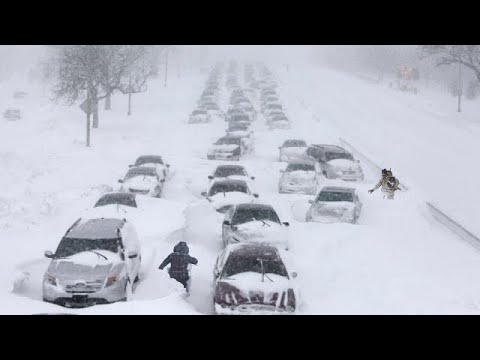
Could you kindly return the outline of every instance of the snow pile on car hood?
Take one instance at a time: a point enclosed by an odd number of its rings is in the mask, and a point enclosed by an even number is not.
[[[240,147],[239,146],[234,144],[226,144],[224,145],[215,145],[210,149],[210,153],[216,153],[214,152],[221,153],[228,153],[232,152],[236,149]]]
[[[148,190],[157,184],[157,183],[156,179],[152,176],[138,176],[133,178],[132,178],[124,182],[124,187],[128,188],[144,190]]]
[[[223,193],[218,193],[213,196],[208,197],[209,201],[217,208],[219,208],[228,205],[232,205],[242,203],[248,203],[253,202],[254,198],[250,195],[245,193],[239,192],[227,192]]]
[[[234,238],[236,238],[242,242],[258,242],[263,243],[288,245],[288,230],[280,224],[270,221],[265,221],[265,224],[261,221],[252,221],[242,224],[236,226],[237,228],[234,234]]]

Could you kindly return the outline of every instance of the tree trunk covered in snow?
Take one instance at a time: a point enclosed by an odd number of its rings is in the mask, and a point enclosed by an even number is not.
[[[111,94],[108,94],[105,99],[105,105],[104,109],[107,110],[111,110]]]

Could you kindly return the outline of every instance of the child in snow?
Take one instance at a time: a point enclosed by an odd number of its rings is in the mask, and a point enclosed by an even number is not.
[[[163,270],[166,265],[171,264],[169,271],[170,277],[176,280],[182,284],[188,292],[189,288],[189,282],[190,278],[188,268],[190,264],[197,264],[199,260],[189,255],[189,250],[188,245],[184,242],[179,242],[174,248],[172,253],[163,261],[159,267],[160,270]]]

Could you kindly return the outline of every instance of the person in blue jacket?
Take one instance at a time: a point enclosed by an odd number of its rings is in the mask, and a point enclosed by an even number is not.
[[[196,265],[199,261],[197,259],[189,255],[189,249],[187,243],[182,241],[177,244],[174,248],[172,253],[160,264],[159,269],[162,270],[169,264],[171,264],[169,271],[170,277],[181,283],[188,292],[189,289],[189,282],[190,278],[189,271],[189,265],[192,264]]]

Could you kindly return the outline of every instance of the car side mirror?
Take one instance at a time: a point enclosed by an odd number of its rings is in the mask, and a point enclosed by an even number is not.
[[[217,269],[214,269],[213,274],[213,275],[216,280],[219,276],[220,275]]]
[[[121,178],[120,180],[119,178],[118,183],[124,183],[124,182]]]
[[[289,222],[283,222],[283,225],[289,227],[290,226]]]
[[[211,174],[210,176],[209,174],[208,179],[213,180],[214,178]]]
[[[54,253],[53,255],[52,251],[48,250],[46,250],[44,254],[45,256],[45,257],[49,258],[53,258],[54,257]]]
[[[291,275],[292,278],[297,278],[298,275],[297,272],[292,272]]]
[[[131,164],[127,167],[131,168],[134,167],[134,166],[135,165]]]
[[[257,198],[260,196],[257,194],[253,194],[254,197]]]
[[[222,223],[224,224],[222,225],[229,226],[231,225],[230,221],[226,220]]]
[[[163,177],[160,181],[161,183],[165,183],[165,179]]]
[[[252,175],[251,180],[255,180],[255,177],[253,176]]]
[[[128,258],[132,259],[138,257],[138,253],[135,251],[131,251],[129,252],[128,253]]]
[[[202,191],[201,196],[206,197],[207,197],[207,192],[203,192]]]
[[[308,200],[309,205],[310,204],[313,204],[315,202],[312,200]]]

